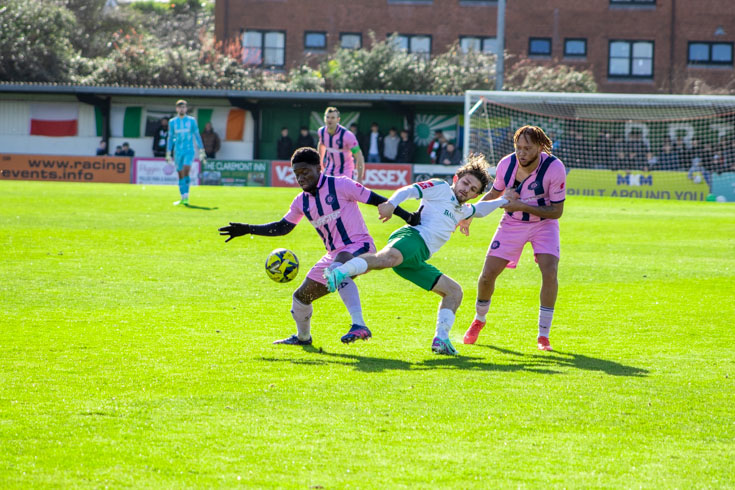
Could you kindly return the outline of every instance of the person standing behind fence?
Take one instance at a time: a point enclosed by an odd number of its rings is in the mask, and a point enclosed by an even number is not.
[[[396,127],[391,127],[389,130],[389,134],[384,138],[383,143],[383,161],[386,163],[393,163],[397,161],[398,147],[401,140],[397,133]]]
[[[408,131],[404,129],[400,132],[400,136],[401,140],[398,147],[397,162],[404,163],[412,163],[414,158],[415,150],[415,146],[413,142],[409,137]]]
[[[165,157],[166,153],[168,133],[168,118],[161,118],[159,124],[154,133],[152,149],[154,157]]]
[[[308,128],[303,125],[300,129],[299,135],[296,141],[296,148],[308,147],[317,149],[313,137],[310,133]],[[291,156],[289,155],[288,159],[290,160]]]
[[[194,117],[187,115],[187,102],[179,99],[176,103],[177,115],[169,120],[169,136],[167,146],[166,158],[169,163],[175,163],[179,178],[179,188],[181,196],[181,200],[174,202],[174,205],[189,205],[190,170],[194,159],[195,142],[199,149],[200,160],[205,160],[206,156],[196,120]],[[174,151],[175,162],[170,153]]]
[[[203,142],[205,153],[207,158],[216,158],[216,153],[220,150],[221,146],[221,141],[219,135],[214,131],[213,126],[211,122],[206,122],[204,130],[201,134],[201,137]]]

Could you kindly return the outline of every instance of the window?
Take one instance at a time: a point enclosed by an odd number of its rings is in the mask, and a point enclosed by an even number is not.
[[[707,65],[733,65],[733,42],[688,42],[688,63],[694,65],[700,64]]]
[[[326,32],[320,32],[306,31],[304,34],[304,50],[321,51],[326,50]]]
[[[460,47],[463,53],[466,53],[471,50],[488,53],[495,53],[497,49],[497,39],[493,37],[464,36],[460,36]]]
[[[609,45],[609,60],[608,77],[653,78],[653,61],[654,43],[650,41],[611,41]]]
[[[345,49],[360,49],[362,46],[362,33],[340,33],[340,46]]]
[[[410,35],[398,34],[396,38],[396,46],[397,48],[427,59],[430,57],[431,49],[431,35]]]
[[[577,38],[566,38],[564,44],[564,56],[569,57],[584,58],[587,54],[587,40],[583,38],[575,39]]]
[[[251,65],[281,67],[284,66],[285,58],[285,33],[281,31],[270,31],[246,30],[242,36],[243,52],[243,63]]]
[[[529,38],[529,55],[542,56],[551,56],[551,38]]]

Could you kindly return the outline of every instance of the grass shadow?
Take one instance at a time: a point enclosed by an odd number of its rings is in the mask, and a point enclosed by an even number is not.
[[[649,371],[645,369],[627,365],[613,361],[587,356],[586,355],[556,350],[546,353],[542,353],[526,354],[490,345],[478,345],[476,346],[490,349],[505,354],[533,359],[534,364],[552,365],[559,367],[569,367],[577,369],[592,371],[599,371],[612,376],[620,376],[643,377],[648,375]]]
[[[441,369],[454,369],[470,371],[484,371],[507,372],[526,371],[547,374],[558,374],[558,372],[546,366],[538,366],[535,362],[502,364],[487,362],[485,358],[459,355],[459,356],[437,356],[417,362],[405,361],[400,359],[373,357],[354,354],[347,354],[331,352],[312,346],[301,346],[303,351],[314,354],[321,357],[308,359],[300,358],[281,358],[261,357],[261,360],[269,362],[289,362],[293,364],[319,366],[319,365],[336,364],[353,368],[357,371],[366,372],[378,372],[400,370],[406,371],[411,370],[415,371]]]
[[[217,207],[207,207],[188,204],[183,205],[187,208],[191,209],[206,210],[208,211],[212,210],[216,210],[219,208]]]

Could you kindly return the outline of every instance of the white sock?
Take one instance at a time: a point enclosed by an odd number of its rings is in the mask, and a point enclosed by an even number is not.
[[[445,340],[449,338],[449,333],[452,327],[455,320],[455,313],[449,309],[445,308],[439,310],[437,317],[436,331],[435,336],[441,339]]]
[[[476,299],[476,312],[475,319],[481,322],[486,322],[486,316],[490,308],[491,300],[482,300]]]
[[[554,308],[540,306],[539,313],[539,320],[538,336],[549,337],[550,330],[554,312]]]
[[[339,267],[339,270],[344,273],[351,277],[367,272],[368,266],[367,262],[363,259],[359,257],[354,257]]]
[[[352,325],[353,324],[364,326],[366,325],[362,315],[362,308],[358,289],[351,277],[347,277],[338,287],[338,291],[342,300],[351,316]],[[334,268],[343,265],[341,262],[334,262],[331,267]]]
[[[297,325],[297,335],[300,340],[307,340],[311,338],[310,329],[310,320],[312,316],[313,310],[312,304],[305,305],[294,297],[292,299],[292,306],[291,313]]]

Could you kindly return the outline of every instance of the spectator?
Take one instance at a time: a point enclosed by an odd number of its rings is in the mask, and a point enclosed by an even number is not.
[[[297,139],[296,144],[296,148],[307,147],[315,148],[316,150],[316,145],[313,137],[309,131],[308,127],[302,126],[300,129],[299,137]]]
[[[133,149],[131,149],[128,142],[124,142],[122,145],[121,152],[121,156],[126,156],[131,157],[135,156],[135,153]]]
[[[207,158],[216,158],[216,153],[220,150],[221,146],[221,141],[219,135],[214,131],[213,126],[211,122],[207,122],[201,136]]]
[[[400,136],[401,140],[398,147],[397,162],[406,163],[412,163],[414,158],[415,150],[415,146],[413,142],[409,137],[408,131],[404,129],[400,132]]]
[[[455,144],[452,142],[448,142],[441,152],[438,161],[439,164],[444,165],[460,165],[462,156],[460,150],[456,148]]]
[[[596,162],[594,167],[598,169],[607,169],[612,168],[611,164],[614,146],[614,141],[611,134],[608,130],[600,129],[597,136],[596,143],[595,154]]]
[[[678,153],[674,151],[671,141],[665,141],[662,146],[661,151],[657,156],[655,166],[653,169],[658,170],[680,170],[681,165]]]
[[[96,150],[96,155],[100,156],[104,156],[107,155],[107,143],[105,140],[101,140]]]
[[[168,134],[168,118],[160,118],[159,124],[154,134],[153,139],[153,143],[152,147],[153,151],[153,155],[156,157],[165,157],[166,151],[167,142]]]
[[[611,167],[612,170],[621,170],[628,169],[628,165],[626,148],[626,144],[622,137],[618,136],[614,136],[613,141],[613,159]]]
[[[280,160],[290,160],[293,153],[293,143],[291,139],[288,134],[289,132],[288,128],[284,127],[281,130],[281,136],[277,142],[277,158]]]
[[[115,150],[114,155],[117,156],[124,156],[123,153],[122,146],[118,145]]]
[[[392,127],[389,129],[389,133],[384,139],[383,161],[389,163],[393,163],[397,161],[398,149],[401,140],[397,133],[396,127]]]
[[[350,131],[354,134],[358,142],[358,144],[363,151],[367,151],[369,143],[367,139],[365,134],[359,131],[357,123],[352,123],[349,127]]]
[[[371,125],[371,131],[367,138],[369,138],[368,147],[367,162],[372,163],[380,163],[383,156],[383,151],[384,141],[382,136],[379,131],[379,126],[377,122],[373,122]]]
[[[427,151],[430,157],[432,165],[433,164],[437,163],[442,149],[446,144],[446,139],[443,134],[442,130],[437,130],[436,129],[434,139],[428,144]]]
[[[634,127],[630,131],[628,140],[626,146],[626,156],[629,168],[634,169],[639,169],[647,164],[650,158],[648,145],[646,143],[643,139],[643,135],[640,128]]]

